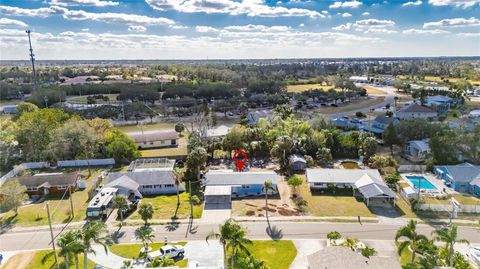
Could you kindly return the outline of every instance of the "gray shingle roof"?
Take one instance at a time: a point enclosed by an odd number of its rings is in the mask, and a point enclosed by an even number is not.
[[[382,257],[374,256],[369,259],[364,257],[360,254],[353,251],[348,248],[338,246],[336,247],[328,247],[324,249],[307,256],[309,267],[309,269],[381,269],[400,269],[401,267],[396,257]]]
[[[359,187],[358,190],[366,199],[378,196],[388,196],[393,198],[397,197],[395,193],[389,188],[385,185],[376,183],[372,183],[364,186]]]
[[[68,173],[66,174],[49,174],[41,175],[41,174],[33,176],[26,176],[13,178],[10,180],[18,180],[19,183],[27,187],[39,187],[45,183],[49,183],[44,187],[54,186],[58,186],[73,185],[79,175],[76,173]]]
[[[468,163],[463,163],[465,164],[455,165],[441,166],[455,181],[459,182],[468,183],[477,178],[480,178],[480,166],[478,166],[472,165]]]
[[[414,103],[401,109],[397,112],[405,112],[426,113],[436,113],[435,111],[427,107]]]
[[[373,120],[376,122],[382,123],[383,124],[387,124],[385,125],[389,124],[395,120],[395,118],[393,117],[388,117],[384,115],[380,115],[378,116]]]
[[[380,180],[381,182],[381,177],[379,171],[375,169],[306,169],[307,182],[329,183],[346,183],[353,184],[366,174],[375,180]]]
[[[212,185],[244,185],[263,184],[266,180],[270,180],[275,186],[277,183],[277,174],[274,172],[244,172],[222,171],[209,171],[205,176],[206,179],[205,182],[207,186]]]
[[[127,173],[121,172],[113,173],[108,176],[107,183],[111,182],[125,175],[126,176],[134,181],[140,185],[168,184],[174,184],[174,179],[171,171],[145,170],[146,171],[130,172],[125,172]]]

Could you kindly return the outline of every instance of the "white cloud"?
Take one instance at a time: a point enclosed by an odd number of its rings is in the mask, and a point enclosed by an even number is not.
[[[146,30],[148,29],[144,26],[138,25],[132,25],[128,27],[128,31],[131,32],[135,32],[140,33],[148,31]]]
[[[475,32],[477,33],[457,33],[458,36],[465,37],[480,37],[480,32]]]
[[[299,27],[304,27],[305,25],[306,24],[303,23],[299,24]]]
[[[342,17],[351,17],[352,15],[350,13],[346,12],[342,14],[341,13]]]
[[[332,27],[332,30],[339,31],[350,30],[352,27],[352,23],[348,23],[334,27]]]
[[[95,13],[82,10],[70,10],[64,7],[52,6],[48,8],[28,9],[6,6],[0,6],[0,12],[10,15],[15,16],[44,17],[55,15],[62,15],[64,19],[73,20],[89,20],[110,23],[121,23],[139,25],[155,25],[172,26],[176,23],[171,19],[159,17],[157,18],[140,15],[120,13],[113,13],[109,12],[105,13]]]
[[[453,28],[458,27],[479,26],[480,24],[480,20],[473,17],[472,17],[468,19],[464,18],[461,18],[445,19],[435,22],[430,22],[424,23],[423,28],[430,28],[447,27],[451,27]]]
[[[99,7],[112,6],[116,6],[120,3],[118,2],[111,1],[95,0],[50,0],[50,4],[54,5],[65,6],[95,6]]]
[[[434,6],[450,6],[461,7],[466,8],[471,7],[475,5],[480,3],[480,0],[429,0],[428,3]]]
[[[337,31],[354,30],[358,32],[363,32],[367,34],[370,33],[383,33],[387,34],[396,33],[397,31],[390,29],[395,26],[395,22],[390,20],[368,19],[363,20],[359,20],[354,23],[348,23],[337,26],[331,29]]]
[[[429,34],[430,35],[447,34],[451,32],[449,32],[444,30],[437,29],[433,30],[417,29],[408,29],[401,32],[404,34],[412,34],[425,35]]]
[[[25,23],[21,21],[7,18],[0,18],[0,26],[15,26],[26,27],[29,26]]]
[[[362,5],[363,3],[359,1],[355,0],[351,1],[344,1],[346,2],[337,1],[330,5],[329,8],[335,9],[340,8],[356,8]]]
[[[422,1],[421,0],[418,0],[414,1],[410,1],[402,4],[402,6],[418,6],[422,4]]]
[[[203,33],[209,33],[218,32],[219,30],[215,28],[208,26],[196,26],[195,29],[196,32]]]
[[[84,28],[80,30],[83,32],[89,32],[90,29],[88,28]]]
[[[368,16],[371,14],[368,12],[363,12],[362,15],[364,16]]]
[[[235,15],[239,15],[246,14],[247,16],[270,17],[309,17],[313,18],[318,17],[326,17],[317,11],[301,8],[289,8],[281,6],[270,6],[265,4],[263,0],[244,0],[240,1],[226,0],[146,0],[147,4],[157,10],[175,10],[179,12],[190,13],[195,13],[200,12],[209,14],[216,13]]]
[[[286,26],[272,26],[258,25],[248,24],[250,25],[236,26],[228,26],[223,28],[224,30],[231,31],[235,31],[254,32],[284,32],[290,30],[290,27]]]

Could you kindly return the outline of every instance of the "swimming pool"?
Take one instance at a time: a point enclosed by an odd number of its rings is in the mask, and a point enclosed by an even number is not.
[[[421,190],[422,189],[435,190],[438,189],[428,180],[423,176],[404,176],[413,184],[414,188],[418,189],[420,185]]]

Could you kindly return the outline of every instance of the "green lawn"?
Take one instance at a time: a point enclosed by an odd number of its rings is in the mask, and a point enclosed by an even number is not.
[[[154,123],[152,124],[147,124],[143,125],[143,130],[145,131],[164,130],[170,130],[174,129],[175,123]],[[117,127],[125,132],[141,132],[141,127],[138,125],[128,125],[124,126],[119,126]]]
[[[174,216],[177,205],[177,195],[159,195],[161,196],[149,197],[143,197],[141,203],[152,203],[154,208],[154,212],[153,219],[170,219]],[[188,193],[184,192],[180,194],[180,205],[177,214],[177,218],[182,219],[190,217],[190,206],[189,202]],[[194,218],[200,218],[202,214],[203,209],[203,205],[194,205],[193,211],[194,213]],[[128,219],[142,219],[136,210]]]
[[[109,251],[119,256],[130,259],[138,257],[140,253],[140,251],[143,246],[142,244],[116,244],[118,245],[113,245],[109,246]],[[160,247],[165,246],[164,242],[156,242],[154,243],[150,243],[149,246],[153,248],[152,249],[151,251],[155,251],[160,249]],[[185,246],[186,242],[168,242],[168,244],[179,245]]]
[[[412,254],[412,253],[408,248],[404,248],[400,256],[400,263],[402,266],[407,264],[411,262]],[[399,243],[396,243],[396,244],[398,248]]]
[[[309,90],[317,89],[321,89],[325,91],[327,91],[330,89],[334,88],[334,86],[323,85],[319,84],[301,84],[297,85],[288,85],[287,88],[287,92],[299,93],[302,92]]]
[[[50,269],[53,267],[54,263],[54,257],[53,255],[51,256],[46,260],[42,264],[42,260],[45,256],[47,254],[51,252],[51,250],[40,250],[42,251],[37,251],[34,255],[32,259],[26,268],[45,269]],[[83,254],[79,254],[78,256],[79,261],[79,265],[82,269],[83,267]],[[88,264],[88,268],[92,268],[96,265],[91,261],[89,259]],[[70,261],[70,269],[74,269],[75,265],[74,261]],[[59,263],[63,264],[65,262],[64,261],[63,257],[59,257]],[[61,267],[64,268],[66,267]]]
[[[44,207],[47,201],[49,204],[50,210],[52,217],[52,223],[54,224],[67,223],[70,219],[70,203],[69,199],[60,200],[61,196],[57,195],[48,198],[43,202],[30,205],[19,208],[18,215],[15,216],[14,212],[10,211],[0,215],[0,220],[3,221],[13,223],[19,226],[33,226],[48,225],[47,213]],[[88,191],[92,185],[93,179],[97,178],[98,176],[104,169],[92,169],[92,175],[87,180],[87,188],[83,190],[74,192],[72,196],[74,212],[74,217],[72,221],[80,221],[85,219],[85,214],[88,203]],[[84,177],[88,176],[88,170],[81,170]]]
[[[299,188],[301,195],[308,203],[308,212],[315,216],[358,216],[373,217],[375,216],[368,208],[364,202],[353,197],[351,191],[348,193],[336,194],[325,192],[324,194],[316,193],[312,194],[308,185],[304,182]],[[301,177],[305,180],[304,176]]]
[[[187,154],[187,146],[188,142],[187,137],[185,134],[184,136],[179,138],[178,142],[178,146],[176,147],[161,148],[153,149],[140,150],[142,157],[158,157],[179,156],[186,156]]]
[[[253,245],[247,245],[247,247],[252,256],[260,260],[264,261],[269,268],[274,269],[288,269],[295,258],[297,254],[297,250],[292,241],[288,240],[253,240]],[[230,260],[228,260],[228,268],[231,268],[230,264]],[[232,256],[229,254],[227,260]]]
[[[480,205],[480,199],[470,195],[466,194],[454,194],[453,197],[460,203],[466,205]]]

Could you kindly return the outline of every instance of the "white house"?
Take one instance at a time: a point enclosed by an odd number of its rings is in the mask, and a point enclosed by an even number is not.
[[[179,135],[176,131],[172,130],[170,131],[148,131],[141,133],[130,133],[128,134],[134,141],[140,149],[150,148],[169,147],[174,147],[178,146],[177,140],[179,139]]]
[[[137,195],[137,191],[142,195],[175,194],[177,190],[174,177],[171,170],[143,170],[145,171],[125,172],[127,173],[119,172],[110,174],[106,182],[105,187],[111,187],[121,189],[130,189],[126,196],[130,193]],[[186,191],[184,187],[181,183],[178,187],[180,192]]]
[[[425,119],[437,117],[438,113],[432,109],[415,103],[413,103],[409,105],[400,109],[396,112],[396,115],[399,119],[404,120],[408,120],[418,118]]]
[[[402,152],[404,157],[409,160],[413,162],[424,162],[430,153],[430,149],[428,140],[424,139],[426,140],[416,140],[408,141],[405,145]]]

